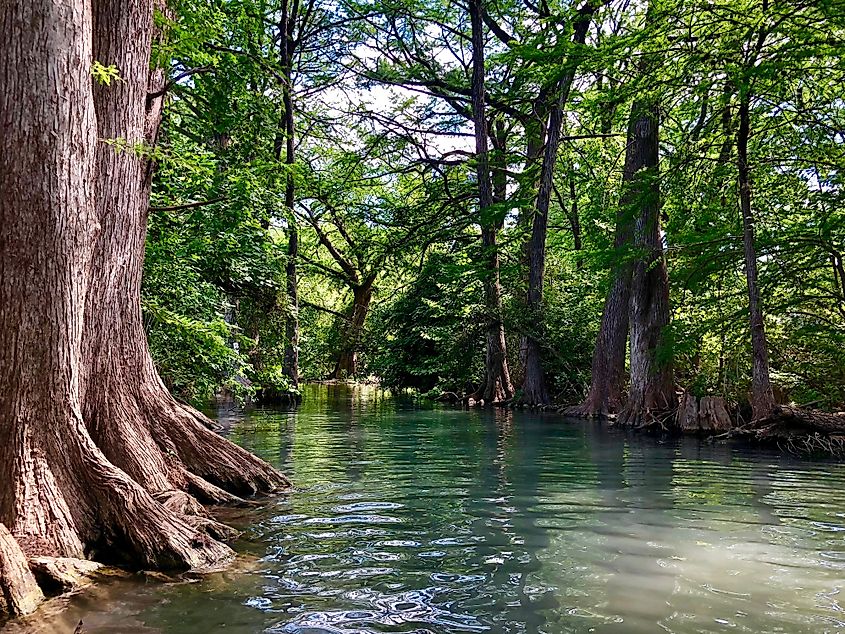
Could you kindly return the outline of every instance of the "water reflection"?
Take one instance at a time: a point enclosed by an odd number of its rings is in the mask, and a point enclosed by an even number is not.
[[[839,596],[845,575],[845,470],[841,465],[797,463],[773,454],[754,454],[688,440],[666,442],[555,418],[508,412],[467,412],[433,409],[374,390],[351,390],[344,386],[312,387],[297,412],[220,412],[233,438],[283,467],[298,487],[290,496],[235,520],[247,529],[239,548],[258,557],[257,563],[203,581],[163,586],[121,582],[102,590],[102,600],[81,597],[51,625],[71,623],[84,613],[88,632],[273,632],[277,633],[428,632],[832,632],[845,628]]]

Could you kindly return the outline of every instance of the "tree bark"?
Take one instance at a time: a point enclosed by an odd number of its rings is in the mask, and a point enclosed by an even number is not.
[[[374,278],[368,277],[360,284],[353,287],[353,302],[350,308],[346,326],[343,333],[337,362],[330,378],[341,379],[354,377],[358,371],[358,349],[372,299]]]
[[[277,487],[284,479],[265,463],[211,431],[206,417],[172,398],[159,377],[149,353],[143,329],[140,296],[147,212],[153,164],[143,151],[115,151],[103,142],[97,146],[96,208],[102,229],[94,246],[91,273],[92,286],[87,296],[83,347],[88,363],[83,381],[83,413],[92,437],[108,458],[153,493],[162,497],[169,491],[189,489],[209,501],[227,497],[197,481],[194,475],[221,489],[247,495]],[[94,0],[94,57],[103,64],[119,67],[122,81],[93,87],[99,138],[125,140],[130,147],[153,147],[161,114],[161,101],[145,99],[163,80],[161,72],[148,70],[153,33],[153,4],[150,0],[128,3],[118,0]]]
[[[660,356],[665,350],[665,331],[670,321],[668,276],[660,231],[660,197],[658,163],[659,157],[659,111],[656,103],[637,101],[633,104],[628,136],[632,150],[638,154],[633,160],[641,167],[633,175],[627,194],[636,209],[633,236],[636,258],[633,264],[630,303],[630,383],[627,403],[620,414],[618,423],[632,425],[646,425],[659,421],[661,416],[677,406],[674,390],[674,381],[671,360]]]
[[[11,617],[28,614],[34,611],[45,597],[29,567],[27,559],[16,539],[9,532],[5,525],[0,522],[0,618]]]
[[[0,70],[0,115],[4,139],[0,165],[0,380],[5,387],[0,402],[0,517],[27,555],[122,558],[127,564],[148,567],[203,568],[231,560],[232,550],[209,535],[223,536],[225,529],[202,516],[203,510],[185,489],[215,503],[237,499],[219,487],[240,493],[276,490],[287,481],[267,464],[209,430],[202,415],[176,402],[166,391],[152,364],[141,323],[140,286],[151,165],[143,148],[157,126],[160,99],[147,106],[153,1],[102,2],[4,3],[0,9],[0,32],[8,46]],[[119,68],[121,80],[93,88],[90,70],[93,60]]]
[[[753,420],[760,420],[769,417],[775,409],[776,405],[770,381],[768,356],[766,335],[758,281],[757,257],[755,243],[755,222],[751,202],[751,188],[748,159],[748,142],[750,134],[750,98],[747,85],[740,90],[739,117],[739,125],[737,133],[737,156],[738,178],[743,229],[744,254],[749,305],[749,316],[753,357],[751,402]]]
[[[494,203],[489,162],[488,131],[485,102],[484,42],[483,19],[483,0],[469,0],[472,52],[472,79],[471,94],[475,141],[475,157],[482,242],[483,280],[487,326],[486,333],[485,378],[477,396],[487,404],[503,401],[513,397],[513,388],[508,367],[506,342],[502,314],[502,307],[497,240],[498,225],[492,208]]]

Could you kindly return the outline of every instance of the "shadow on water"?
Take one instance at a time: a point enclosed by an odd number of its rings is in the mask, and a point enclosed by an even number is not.
[[[705,444],[689,439],[663,441],[543,414],[437,409],[368,388],[310,385],[297,411],[217,412],[231,438],[277,464],[292,477],[296,490],[260,509],[226,516],[245,531],[237,548],[246,555],[240,567],[205,579],[166,584],[119,580],[88,590],[9,632],[69,632],[82,616],[88,632],[266,633],[451,632],[829,632],[845,630],[845,615],[838,599],[845,576],[845,467],[829,463],[800,463],[772,454]]]

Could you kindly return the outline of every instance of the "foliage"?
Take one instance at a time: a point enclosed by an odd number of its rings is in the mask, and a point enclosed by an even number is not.
[[[481,379],[484,352],[482,280],[471,124],[469,24],[464,6],[419,0],[295,4],[266,0],[204,4],[185,1],[172,3],[173,15],[157,18],[170,32],[156,53],[172,78],[160,143],[148,242],[144,293],[152,350],[164,376],[182,395],[201,400],[238,376],[281,389],[285,326],[293,312],[286,293],[287,238],[297,230],[301,375],[314,380],[333,373],[344,348],[356,348],[359,376],[375,375],[387,386],[460,391]],[[504,193],[483,222],[498,222],[501,273],[512,374],[520,379],[520,342],[527,333],[540,340],[549,389],[560,402],[579,401],[589,385],[591,354],[612,267],[635,253],[613,247],[625,146],[626,118],[632,99],[647,93],[660,103],[662,221],[671,288],[672,320],[663,356],[674,365],[677,383],[699,395],[719,392],[738,402],[747,399],[752,363],[738,198],[736,142],[738,102],[748,96],[751,122],[750,160],[759,266],[774,383],[782,399],[834,408],[845,404],[845,225],[842,175],[845,164],[842,46],[845,16],[834,1],[773,3],[754,0],[654,0],[644,3],[599,2],[585,45],[572,44],[571,32],[585,3],[488,3],[485,23],[487,90],[494,172],[504,176]],[[554,100],[558,80],[573,66],[577,73],[565,104],[564,137],[557,159],[546,249],[544,309],[527,314],[525,242],[530,231],[539,165],[527,155]],[[295,111],[296,161],[285,163],[280,119],[287,93]],[[357,298],[368,284],[372,289],[359,332],[354,324]],[[288,11],[291,57],[287,66],[279,44],[285,40],[284,11]],[[296,190],[293,208],[285,207],[286,185]]]

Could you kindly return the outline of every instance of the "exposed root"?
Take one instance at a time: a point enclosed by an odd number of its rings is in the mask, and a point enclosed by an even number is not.
[[[235,499],[221,499],[220,503],[239,502],[238,497],[275,493],[290,488],[290,482],[284,475],[263,460],[206,427],[202,421],[204,416],[190,408],[186,408],[174,400],[162,403],[151,403],[150,419],[154,422],[153,436],[160,445],[163,452],[175,455],[188,472],[213,486],[201,485],[195,477],[190,479],[189,486],[207,496],[221,498],[220,490],[235,495]]]
[[[34,611],[43,600],[44,596],[33,575],[28,565],[27,559],[16,540],[4,524],[0,523],[0,617],[5,616],[11,617],[28,614]]]
[[[47,594],[54,595],[72,591],[92,582],[91,576],[102,568],[102,564],[88,560],[72,558],[36,557],[29,559],[29,567],[42,590]]]
[[[187,516],[207,517],[207,512],[197,499],[185,492],[180,490],[169,490],[152,496],[167,509],[177,514]]]
[[[240,532],[230,526],[208,517],[190,515],[183,518],[186,523],[195,529],[203,532],[218,541],[227,542],[234,540],[240,535]]]
[[[212,484],[206,480],[190,472],[185,471],[184,475],[188,491],[203,504],[218,505],[241,506],[248,506],[257,504],[256,502],[248,501],[240,497],[234,495]]]
[[[631,407],[626,407],[619,414],[613,423],[615,425],[642,431],[655,431],[664,433],[668,433],[672,430],[675,414],[675,410],[653,410],[647,408],[643,409]]]
[[[734,438],[744,438],[778,447],[782,451],[797,455],[824,455],[845,458],[845,414],[802,409],[788,406],[778,406],[767,416],[738,427],[718,436],[713,440],[722,440]]]

